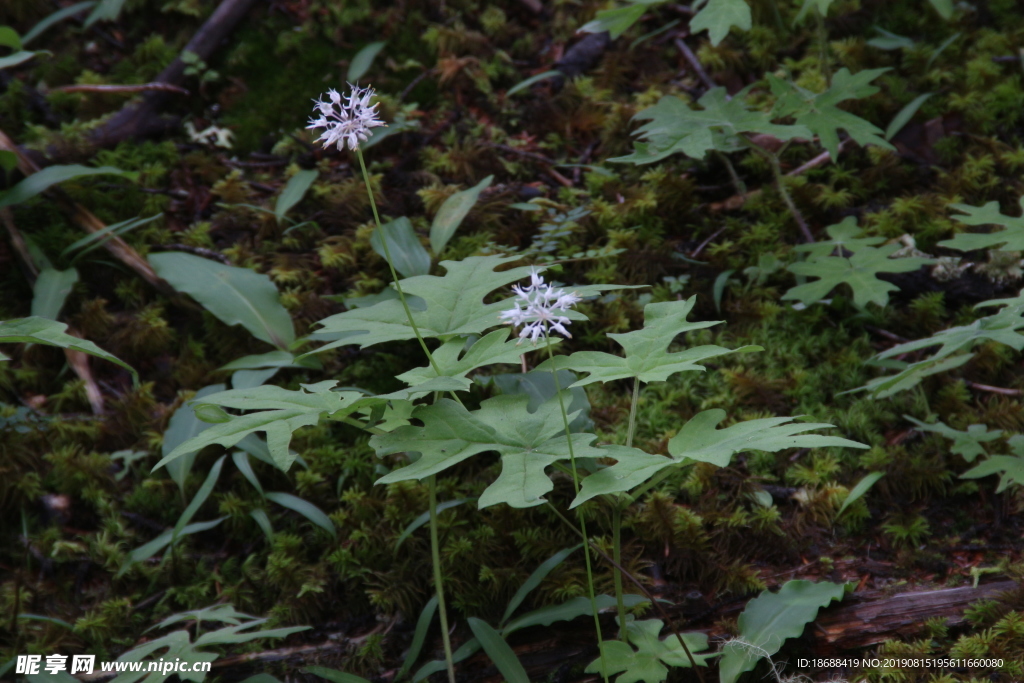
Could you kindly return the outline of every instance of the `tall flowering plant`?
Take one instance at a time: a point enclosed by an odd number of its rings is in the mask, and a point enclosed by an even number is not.
[[[647,680],[662,680],[669,666],[704,666],[709,654],[695,654],[708,645],[698,634],[675,634],[675,641],[658,639],[662,620],[630,621],[625,613],[623,576],[645,593],[642,583],[622,571],[620,513],[670,472],[698,461],[725,467],[738,451],[837,446],[867,448],[843,438],[804,433],[832,425],[793,422],[791,417],[756,419],[717,429],[726,416],[723,410],[705,410],[686,422],[667,443],[667,453],[648,453],[633,446],[637,406],[643,387],[683,372],[703,372],[702,360],[739,351],[759,351],[760,347],[733,349],[710,345],[671,350],[679,334],[719,324],[687,321],[697,299],[647,304],[642,329],[606,335],[621,347],[620,354],[581,350],[565,356],[554,353],[573,322],[587,320],[575,305],[619,286],[604,284],[578,285],[570,293],[545,281],[542,268],[517,265],[521,256],[476,256],[438,264],[446,272],[399,279],[379,219],[360,145],[369,139],[371,129],[385,124],[377,119],[372,90],[355,88],[345,97],[332,90],[315,104],[318,115],[308,127],[323,128],[319,141],[357,154],[397,296],[322,319],[319,332],[331,340],[317,351],[352,345],[364,348],[383,343],[416,339],[427,362],[398,376],[407,387],[381,396],[336,388],[337,380],[306,384],[294,391],[272,386],[222,392],[201,398],[219,421],[169,454],[160,465],[210,444],[232,447],[250,433],[265,431],[272,458],[286,470],[293,460],[288,448],[293,431],[327,418],[371,431],[370,443],[379,457],[420,453],[378,479],[378,484],[425,479],[429,492],[430,532],[434,579],[449,682],[455,679],[438,543],[436,476],[480,453],[499,453],[502,472],[478,497],[479,508],[502,504],[519,509],[548,504],[561,516],[546,496],[554,490],[553,470],[571,474],[574,498],[569,508],[579,511],[583,504],[608,506],[613,514],[613,554],[611,558],[590,544],[582,515],[578,521],[585,546],[614,568],[620,641],[601,641],[597,609],[611,598],[594,594],[590,551],[585,553],[590,599],[602,655],[587,668],[606,679],[624,670],[632,681],[642,670]],[[568,411],[569,389],[622,379],[631,380],[633,391],[625,444],[595,444],[598,435],[569,429],[580,411]],[[533,350],[547,353],[536,369],[553,372],[555,395],[531,411],[525,394],[502,394],[468,407],[464,402],[472,372],[498,365],[518,365]],[[476,618],[468,621],[479,641],[493,644],[513,627],[508,623],[500,634]],[[592,463],[614,463],[586,470],[578,465],[581,457]],[[511,285],[512,297],[484,303]],[[559,385],[567,370],[575,380],[568,388]],[[213,406],[246,411],[233,416]],[[408,304],[408,296],[418,299],[415,309]]]

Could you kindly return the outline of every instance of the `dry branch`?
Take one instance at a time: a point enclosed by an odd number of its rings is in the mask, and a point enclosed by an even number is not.
[[[125,140],[143,138],[161,134],[178,127],[181,118],[174,116],[159,116],[173,91],[169,86],[181,86],[188,64],[179,56],[156,77],[155,83],[165,85],[164,89],[148,91],[139,102],[127,105],[89,135],[89,142],[98,147],[109,147]],[[221,44],[254,4],[256,0],[224,0],[184,48],[182,54],[189,53],[196,54],[202,61],[208,61],[216,48]]]
[[[965,623],[964,610],[972,603],[979,600],[997,598],[1000,593],[1016,589],[1018,585],[1015,581],[1007,580],[978,586],[902,593],[888,597],[883,591],[869,591],[848,596],[843,603],[831,609],[822,611],[814,625],[818,640],[826,651],[845,650],[877,645],[889,639],[913,636],[927,620],[938,617],[946,618],[946,626],[956,626]]]
[[[116,235],[106,238],[103,246],[122,262],[162,293],[176,300],[180,298],[172,287],[160,278],[145,259],[129,245]],[[72,220],[88,233],[99,232],[107,227],[103,222],[81,205],[64,198],[60,201],[71,215]],[[40,171],[39,166],[26,155],[23,150],[0,130],[0,150],[11,151],[17,155],[19,169],[26,177]],[[60,190],[51,188],[50,193],[59,196]]]

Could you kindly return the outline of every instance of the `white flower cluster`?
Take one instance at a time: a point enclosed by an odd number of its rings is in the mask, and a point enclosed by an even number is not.
[[[325,128],[324,132],[316,139],[326,147],[336,144],[339,152],[346,146],[355,151],[361,142],[368,139],[371,127],[386,126],[377,116],[376,108],[379,104],[369,105],[370,101],[374,94],[373,88],[362,89],[350,84],[352,91],[347,97],[347,103],[342,104],[342,96],[333,89],[328,90],[329,101],[317,100],[315,110],[319,112],[320,118],[310,119],[307,129]]]
[[[534,269],[531,275],[531,285],[524,288],[516,285],[512,288],[516,295],[516,308],[501,313],[499,318],[514,326],[525,325],[519,334],[520,343],[528,338],[535,343],[542,335],[549,336],[551,329],[571,339],[571,335],[565,327],[571,322],[568,317],[557,315],[556,311],[566,311],[582,299],[574,293],[567,293],[561,289],[556,289],[549,284],[545,284],[544,280]]]

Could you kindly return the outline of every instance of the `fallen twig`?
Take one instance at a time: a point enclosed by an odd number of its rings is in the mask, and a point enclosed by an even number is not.
[[[127,105],[89,135],[89,142],[98,147],[111,146],[125,140],[159,134],[177,128],[181,118],[160,116],[160,111],[164,106],[170,93],[175,91],[167,88],[146,92],[141,101]],[[181,57],[188,53],[196,54],[202,61],[208,61],[215,50],[251,8],[257,0],[224,0],[196,33],[176,59],[156,77],[155,82],[176,88],[183,81],[187,64]]]
[[[104,401],[102,395],[89,366],[89,357],[86,353],[65,347],[64,352],[69,365],[78,377],[83,381],[86,394],[93,414],[99,415],[105,412]],[[13,218],[9,209],[3,208],[0,213],[3,222],[13,247],[22,261],[24,272],[30,286],[34,286],[39,273],[34,262],[31,257],[24,239],[14,223]],[[77,330],[68,325],[66,331],[67,335],[83,338]]]
[[[681,38],[675,38],[674,43],[680,51],[695,73],[700,79],[704,85],[710,89],[717,87],[718,85],[703,68],[696,56]]]
[[[986,392],[1010,396],[1020,396],[1023,392],[1021,390],[997,387],[974,382],[969,380],[964,380],[964,382],[967,387]]]
[[[164,91],[187,95],[191,94],[187,89],[168,83],[153,82],[144,84],[132,85],[71,85],[52,88],[50,92],[80,92],[113,93],[118,94],[125,93],[129,94],[134,93],[152,91]]]

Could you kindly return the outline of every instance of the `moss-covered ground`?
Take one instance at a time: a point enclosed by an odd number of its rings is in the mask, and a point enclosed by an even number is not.
[[[510,87],[555,65],[579,38],[575,31],[608,5],[599,2],[294,0],[257,4],[207,64],[197,65],[167,107],[200,130],[212,125],[232,131],[230,150],[190,138],[184,131],[95,151],[86,144],[88,134],[132,95],[60,91],[61,86],[148,83],[173,59],[219,3],[212,0],[127,1],[118,20],[82,28],[82,16],[52,27],[31,46],[53,52],[0,74],[0,130],[23,147],[73,163],[117,166],[134,177],[103,176],[65,183],[62,190],[109,225],[136,216],[160,216],[123,236],[143,256],[173,244],[210,251],[271,277],[301,336],[353,297],[380,292],[389,280],[387,265],[371,247],[372,216],[354,156],[319,146],[305,127],[315,97],[343,86],[351,59],[371,41],[386,43],[361,81],[374,85],[394,133],[365,151],[383,221],[407,215],[425,244],[430,221],[445,198],[493,174],[494,179],[438,260],[529,248],[541,236],[562,282],[646,285],[587,303],[567,349],[617,350],[604,335],[640,327],[645,303],[698,296],[692,319],[725,322],[678,340],[684,344],[763,345],[761,353],[731,354],[640,394],[636,445],[655,454],[699,410],[722,408],[729,421],[801,414],[871,448],[742,453],[725,469],[699,463],[670,477],[625,515],[625,564],[671,599],[695,604],[683,626],[725,636],[735,631],[736,610],[723,609],[792,578],[853,582],[861,590],[964,586],[982,571],[1021,577],[1024,487],[1015,484],[996,494],[997,478],[960,479],[971,465],[939,434],[918,431],[902,416],[935,417],[958,431],[978,423],[1004,432],[984,451],[1008,454],[1007,438],[1024,430],[1024,376],[1018,351],[992,341],[966,364],[885,399],[839,392],[862,386],[882,371],[863,362],[900,340],[919,339],[981,317],[974,303],[1014,296],[1021,286],[1020,256],[985,269],[958,290],[903,279],[887,305],[855,309],[848,289],[798,311],[780,297],[797,282],[785,269],[754,271],[768,254],[789,263],[801,236],[762,156],[740,153],[730,158],[751,195],[743,202],[720,155],[694,161],[679,154],[647,167],[603,162],[632,151],[632,116],[670,93],[693,102],[708,88],[675,44],[684,38],[708,76],[734,93],[748,85],[769,106],[768,72],[817,92],[835,71],[888,67],[877,94],[844,106],[883,130],[913,98],[933,92],[893,141],[895,151],[846,143],[838,159],[791,176],[788,187],[814,235],[852,215],[869,237],[910,237],[929,255],[960,230],[948,205],[998,202],[1012,216],[1024,191],[1024,14],[1013,0],[961,1],[947,21],[925,0],[838,0],[823,19],[793,26],[798,0],[753,0],[753,27],[712,46],[704,33],[686,37],[689,7],[657,4],[574,80],[547,80],[508,96]],[[117,576],[132,551],[173,526],[223,450],[201,451],[182,488],[156,464],[171,415],[203,387],[229,380],[224,364],[271,347],[199,308],[168,299],[100,248],[77,263],[80,275],[63,309],[63,320],[140,372],[139,385],[120,367],[94,359],[90,363],[106,412],[93,415],[84,383],[51,346],[4,347],[14,360],[0,364],[0,665],[16,654],[88,653],[110,660],[147,637],[143,632],[170,614],[224,602],[277,626],[314,626],[286,640],[238,645],[233,653],[321,642],[328,632],[368,633],[377,622],[391,625],[352,647],[312,654],[304,661],[391,681],[432,590],[429,540],[423,528],[394,549],[401,532],[427,509],[425,484],[373,485],[398,456],[380,461],[359,429],[329,422],[297,431],[291,445],[305,463],[287,473],[252,462],[264,490],[292,493],[325,511],[337,529],[336,538],[290,509],[269,505],[230,461],[196,519],[225,520]],[[539,563],[578,540],[546,506],[521,510],[465,504],[441,513],[441,555],[456,645],[468,638],[467,616],[497,622],[511,596]],[[1024,681],[1024,591],[973,607],[955,628],[937,619],[878,649],[1004,658],[1006,666],[978,671],[860,673],[870,681]],[[320,354],[323,370],[282,369],[271,381],[291,388],[326,378],[377,393],[401,388],[395,376],[419,364],[416,343],[392,343],[361,350],[347,346]],[[85,235],[59,203],[40,197],[11,210],[11,225],[60,267],[63,250]],[[7,232],[0,240],[0,320],[30,316],[33,289]],[[631,386],[615,382],[588,386],[590,414],[602,441],[623,443]],[[449,469],[437,482],[440,501],[477,497],[500,469],[496,456]],[[587,594],[582,558],[578,553],[543,580],[528,605],[540,606]],[[65,2],[5,0],[0,21],[23,33]],[[282,186],[301,168],[320,174],[282,225],[269,213]],[[238,680],[260,671],[288,680],[314,680],[293,662],[214,669],[215,680]],[[791,172],[822,153],[809,142],[786,147],[782,170]],[[854,485],[872,471],[886,475],[840,517],[838,508]],[[586,506],[591,532],[610,544],[610,507]],[[595,647],[551,675],[579,681]],[[557,474],[552,501],[565,510],[572,487]],[[595,564],[597,590],[612,593],[611,568]],[[899,47],[878,48],[879,29],[907,38]],[[812,626],[791,653],[817,653]],[[263,509],[276,530],[270,541],[251,513]],[[442,655],[435,625],[423,659]],[[669,680],[697,680],[676,669]],[[478,666],[464,680],[485,680]]]

